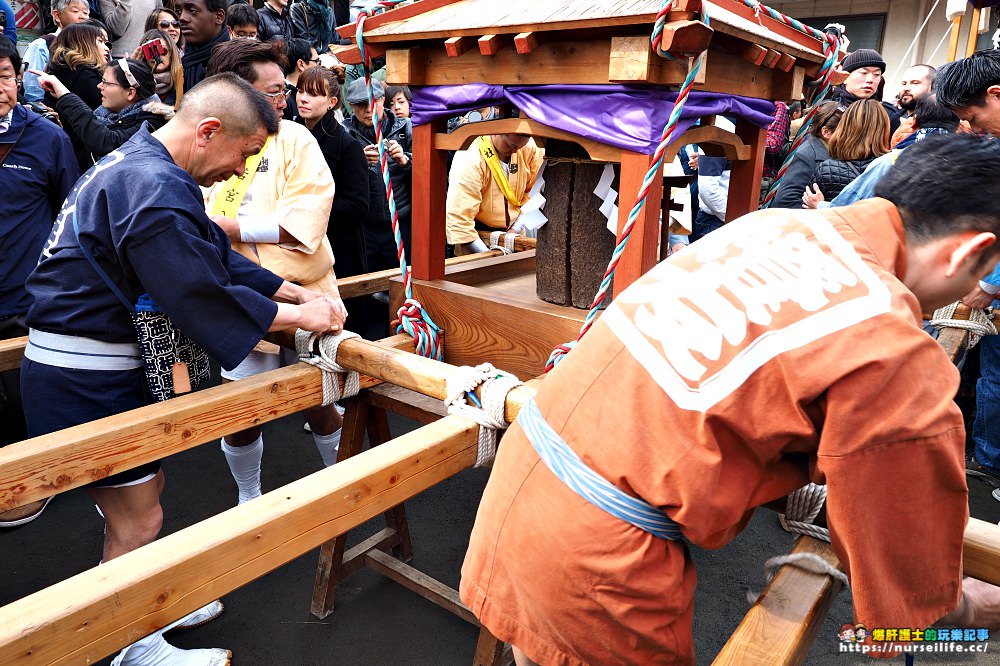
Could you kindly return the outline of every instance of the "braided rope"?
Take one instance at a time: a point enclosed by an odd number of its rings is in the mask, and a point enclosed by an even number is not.
[[[498,433],[508,427],[505,417],[506,401],[507,394],[514,388],[522,383],[516,376],[499,370],[488,362],[474,367],[464,366],[457,368],[448,375],[446,382],[447,397],[444,402],[448,409],[449,414],[460,414],[471,419],[480,425],[478,440],[477,456],[475,467],[490,466],[496,454]],[[473,406],[468,404],[466,397],[470,397],[475,401],[475,389],[481,386],[481,406]]]
[[[340,344],[347,339],[361,337],[357,334],[349,331],[342,331],[335,335],[315,333],[298,329],[295,335],[295,345],[300,360],[315,366],[322,370],[323,406],[327,406],[341,399],[356,396],[360,390],[360,377],[358,372],[348,370],[337,363],[337,355]],[[346,373],[344,389],[341,393],[338,377],[338,373]],[[317,351],[314,351],[314,345],[318,340]]]
[[[514,253],[514,243],[519,234],[513,233],[507,233],[499,231],[495,231],[490,233],[489,249],[494,250],[501,250],[506,255]],[[501,246],[501,240],[503,244]]]
[[[968,350],[974,348],[983,336],[996,335],[998,331],[993,321],[992,314],[984,309],[970,309],[969,320],[954,319],[955,312],[960,302],[956,302],[950,305],[940,308],[933,313],[933,318],[928,322],[939,330],[946,328],[955,328],[967,330],[969,334]]]
[[[597,317],[602,303],[606,296],[619,263],[640,213],[646,202],[649,190],[655,178],[660,171],[666,149],[674,140],[674,134],[695,81],[704,61],[704,52],[698,56],[689,60],[689,70],[667,122],[663,130],[660,141],[652,156],[650,167],[645,176],[635,202],[629,214],[593,302],[577,337],[577,342],[589,331]],[[664,0],[660,11],[657,16],[651,41],[658,53],[662,53],[660,46],[665,19],[674,4],[673,0]],[[569,343],[555,348],[546,363],[545,373],[554,368],[571,348]],[[711,21],[704,5],[701,19],[707,26]]]
[[[364,11],[358,15],[355,35],[362,59],[370,107],[373,114],[373,120],[379,156],[379,164],[389,206],[392,229],[397,251],[397,255],[404,284],[405,300],[397,313],[397,333],[405,332],[414,339],[417,354],[438,360],[444,360],[440,340],[440,330],[427,313],[420,302],[413,298],[411,270],[406,260],[405,250],[399,227],[399,219],[388,167],[388,159],[382,129],[382,115],[378,113],[376,106],[370,66],[371,60],[365,47],[363,33],[364,23],[368,15]],[[397,0],[389,0],[381,4],[398,4]]]
[[[811,483],[788,496],[785,517],[787,526],[791,532],[808,535],[830,543],[829,530],[814,524],[816,518],[824,506],[827,495],[827,486]]]

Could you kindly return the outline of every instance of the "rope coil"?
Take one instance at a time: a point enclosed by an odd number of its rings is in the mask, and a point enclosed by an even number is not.
[[[785,517],[787,526],[791,532],[807,535],[830,543],[829,530],[814,524],[816,518],[824,506],[827,495],[827,486],[811,483],[788,495]]]
[[[339,365],[336,360],[339,347],[344,340],[361,337],[357,334],[346,330],[334,335],[315,333],[298,329],[295,335],[295,345],[300,361],[316,366],[322,371],[323,407],[345,398],[353,397],[360,392],[360,377],[358,372],[349,370]],[[338,376],[342,373],[346,373],[343,392],[341,391]]]
[[[991,311],[987,309],[970,308],[969,320],[961,320],[953,318],[960,302],[956,302],[950,305],[940,308],[933,313],[933,317],[929,323],[939,330],[946,328],[954,328],[967,330],[969,334],[968,350],[974,348],[981,338],[990,335],[996,335],[998,331],[993,321],[993,316]]]
[[[460,414],[480,424],[476,463],[475,467],[490,466],[496,454],[498,433],[508,427],[505,417],[506,397],[511,390],[522,383],[516,376],[499,370],[489,363],[484,363],[477,366],[464,366],[457,368],[447,377],[446,384],[447,397],[444,402],[448,409],[449,414]],[[481,387],[481,407],[468,404],[467,397],[474,399],[476,387]]]

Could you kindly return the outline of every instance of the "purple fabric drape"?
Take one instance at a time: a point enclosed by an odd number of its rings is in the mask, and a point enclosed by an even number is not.
[[[425,124],[437,119],[454,117],[477,108],[509,102],[530,118],[545,125],[624,149],[649,154],[656,149],[678,94],[663,88],[618,85],[522,86],[503,86],[474,83],[455,86],[429,86],[412,88],[412,120],[414,125]],[[716,114],[745,120],[759,127],[767,127],[773,120],[774,104],[767,100],[705,92],[692,92],[682,114],[678,128],[680,132],[687,131],[699,117]]]

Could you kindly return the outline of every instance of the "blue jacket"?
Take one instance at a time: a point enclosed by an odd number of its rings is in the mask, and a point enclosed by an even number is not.
[[[4,26],[3,33],[13,41],[16,46],[17,40],[16,16],[9,3],[5,0],[0,0],[0,11],[4,16]]]
[[[79,175],[78,165],[69,138],[57,125],[20,105],[13,108],[10,128],[0,136],[0,144],[15,143],[0,167],[0,316],[26,313],[32,301],[25,288],[25,281],[37,262],[43,245],[61,206]]]

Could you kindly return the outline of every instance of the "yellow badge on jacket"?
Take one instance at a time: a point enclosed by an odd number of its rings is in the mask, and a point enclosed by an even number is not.
[[[502,193],[509,202],[516,207],[520,208],[525,202],[527,197],[523,200],[515,195],[503,170],[498,156],[489,136],[481,136],[476,141],[478,148]]]

